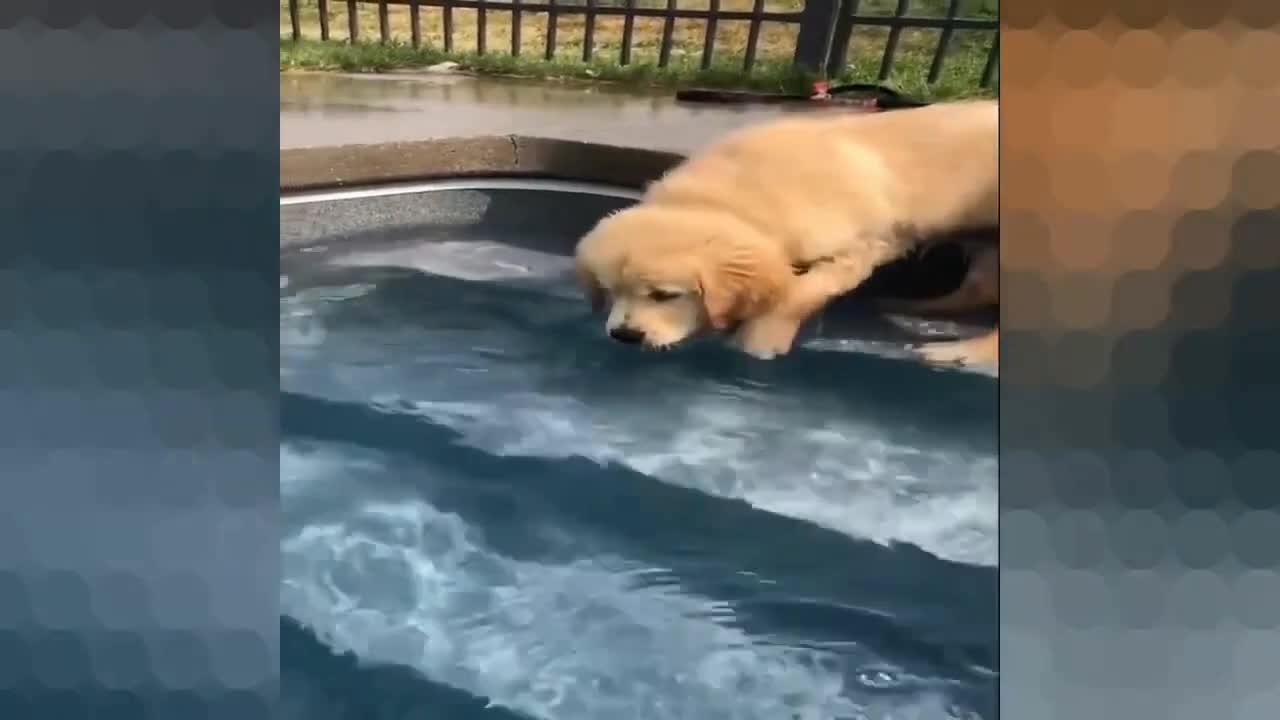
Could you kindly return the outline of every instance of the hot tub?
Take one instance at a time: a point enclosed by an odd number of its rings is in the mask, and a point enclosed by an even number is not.
[[[635,190],[598,178],[473,177],[309,190],[281,201],[281,320],[284,706],[298,718],[484,717],[557,719],[995,718],[997,682],[996,397],[994,381],[981,375],[937,371],[897,357],[908,338],[964,332],[964,327],[883,320],[850,300],[809,329],[804,346],[782,360],[761,363],[709,342],[664,355],[638,352],[608,340],[569,280],[568,256],[576,239],[602,215],[634,201]],[[880,289],[929,275],[900,267],[879,279]]]

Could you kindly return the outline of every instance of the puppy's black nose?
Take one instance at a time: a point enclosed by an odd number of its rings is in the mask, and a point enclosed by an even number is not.
[[[609,336],[615,340],[627,344],[637,344],[644,340],[645,335],[642,331],[626,326],[620,326],[609,330]]]

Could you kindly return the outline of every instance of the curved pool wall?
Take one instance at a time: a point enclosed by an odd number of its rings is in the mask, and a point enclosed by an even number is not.
[[[674,154],[538,138],[500,137],[282,151],[281,247],[283,268],[295,273],[333,261],[356,262],[440,273],[439,252],[445,245],[481,240],[512,249],[506,264],[546,264],[545,257],[563,258],[559,268],[543,267],[544,272],[567,274],[567,261],[577,240],[603,216],[634,203],[643,187],[682,159]],[[881,269],[862,290],[836,302],[806,329],[805,340],[812,348],[865,350],[884,355],[905,355],[907,344],[972,335],[993,324],[995,315],[984,313],[949,321],[882,315],[862,300],[879,295],[912,296],[939,294],[956,285],[964,270],[963,254],[944,249]]]

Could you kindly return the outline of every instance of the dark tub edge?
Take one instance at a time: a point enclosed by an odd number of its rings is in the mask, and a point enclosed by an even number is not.
[[[641,190],[684,158],[674,153],[583,142],[514,135],[438,139],[380,144],[288,149],[280,151],[280,189],[283,194],[429,180],[474,177],[533,177],[592,182]]]

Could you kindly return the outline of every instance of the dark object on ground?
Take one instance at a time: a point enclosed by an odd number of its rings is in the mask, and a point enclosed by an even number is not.
[[[999,228],[993,227],[953,233],[932,239],[932,244],[916,250],[905,257],[881,267],[851,295],[862,298],[886,298],[919,299],[944,295],[954,290],[966,276],[971,258],[971,247],[999,243]]]
[[[889,110],[924,106],[930,103],[905,96],[890,88],[876,84],[857,83],[840,85],[824,89],[816,87],[814,93],[809,94],[761,93],[757,92],[696,89],[677,90],[675,98],[679,102],[738,104],[798,104],[850,106],[870,110]]]

